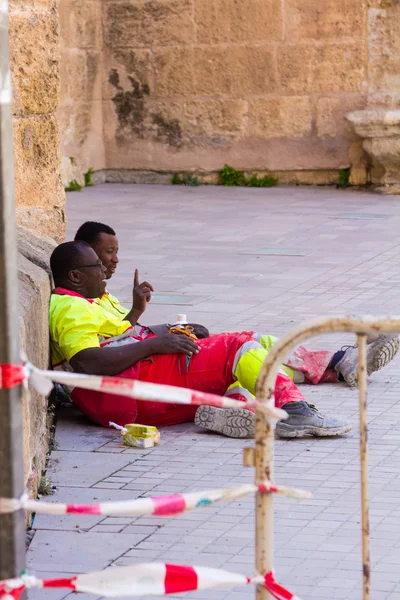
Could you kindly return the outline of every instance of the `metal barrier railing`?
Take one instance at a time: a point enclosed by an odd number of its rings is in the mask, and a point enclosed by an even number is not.
[[[256,467],[256,486],[250,486],[252,492],[256,490],[256,578],[250,578],[222,571],[207,576],[200,567],[204,580],[199,587],[193,587],[193,580],[181,581],[189,567],[180,565],[170,565],[174,570],[174,586],[179,579],[179,591],[192,591],[196,589],[210,589],[223,579],[224,583],[257,584],[257,600],[269,600],[273,598],[297,598],[283,588],[276,585],[273,576],[274,532],[273,493],[283,486],[268,486],[274,479],[274,424],[285,412],[274,407],[274,389],[277,372],[287,353],[300,342],[313,335],[331,332],[355,332],[358,340],[358,373],[359,395],[362,532],[362,570],[363,600],[370,600],[369,503],[368,499],[367,396],[367,334],[400,332],[400,318],[354,318],[338,317],[315,320],[292,330],[282,338],[272,347],[262,368],[257,383],[257,388],[255,448],[245,448],[244,461],[246,465]],[[239,498],[244,490],[216,490],[199,495],[195,499],[179,495],[147,499],[151,506],[137,506],[137,500],[123,506],[115,506],[110,504],[82,505],[52,504],[53,509],[41,502],[30,505],[26,498],[0,497],[0,514],[15,514],[22,508],[29,510],[40,509],[36,505],[41,504],[41,511],[50,514],[106,514],[114,512],[132,514],[157,514],[171,516],[192,508],[210,504],[215,496],[217,500]],[[71,382],[71,378],[75,380],[75,385],[92,389],[112,388],[113,393],[134,397],[143,394],[148,401],[154,393],[159,400],[163,392],[167,394],[166,400],[172,402],[174,389],[147,383],[48,371],[41,371],[27,362],[25,365],[0,365],[0,387],[16,386],[30,376],[43,394],[52,381]],[[138,575],[137,569],[122,568],[113,570],[115,575],[95,573],[83,575],[84,581],[72,589],[107,596],[132,596],[132,586]],[[10,600],[10,594],[17,600],[26,587],[65,587],[70,588],[78,578],[44,581],[24,575],[19,578],[0,581],[0,598]],[[227,402],[236,402],[231,399],[185,390],[179,389],[179,402],[188,404],[208,404],[223,406]],[[156,563],[151,566],[163,586],[166,565]],[[121,591],[118,580],[121,575],[127,585]],[[107,589],[96,587],[102,580]],[[155,591],[146,589],[146,594],[153,595]],[[171,592],[164,585],[166,594]]]
[[[367,412],[367,356],[366,347],[368,334],[400,332],[400,318],[346,317],[333,317],[313,320],[291,330],[272,347],[264,364],[257,382],[256,397],[265,404],[274,406],[274,386],[279,367],[290,350],[309,337],[331,332],[349,332],[356,333],[358,342],[358,374],[359,396],[360,448],[362,531],[362,572],[363,600],[370,600],[370,572],[368,475],[368,435]],[[261,483],[264,479],[274,480],[274,420],[264,411],[257,409],[257,419],[255,439],[255,448],[246,448],[244,454],[244,463],[248,466],[256,466],[255,483]],[[273,570],[274,539],[274,518],[273,495],[256,493],[256,570],[260,573],[266,573]],[[256,596],[257,600],[271,600],[272,596],[265,589],[258,585]]]

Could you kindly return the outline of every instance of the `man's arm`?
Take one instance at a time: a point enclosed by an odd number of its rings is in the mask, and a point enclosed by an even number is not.
[[[151,284],[146,281],[140,283],[138,269],[135,270],[133,289],[132,295],[133,295],[132,309],[124,318],[124,320],[128,320],[134,327],[138,320],[146,309],[147,304],[151,298],[151,294],[154,290]]]
[[[88,374],[110,376],[120,373],[137,362],[144,359],[153,354],[184,354],[188,355],[197,354],[200,349],[195,342],[186,336],[168,334],[163,336],[159,336],[141,341],[135,343],[112,347],[105,346],[101,348],[87,348],[74,355],[70,360],[70,364],[75,372]]]

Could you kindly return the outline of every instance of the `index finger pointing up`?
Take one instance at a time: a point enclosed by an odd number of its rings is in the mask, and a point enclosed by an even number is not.
[[[138,286],[139,284],[139,273],[138,269],[135,269],[134,280],[134,287]]]

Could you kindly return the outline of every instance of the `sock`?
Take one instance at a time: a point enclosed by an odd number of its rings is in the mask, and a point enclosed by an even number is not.
[[[339,351],[335,352],[327,368],[330,369],[334,369],[337,364],[343,357],[345,353],[344,349]]]
[[[330,369],[334,369],[337,364],[343,357],[345,353],[344,349],[339,351],[335,352],[327,368]],[[343,376],[339,372],[338,377],[339,381],[343,382],[344,380]]]

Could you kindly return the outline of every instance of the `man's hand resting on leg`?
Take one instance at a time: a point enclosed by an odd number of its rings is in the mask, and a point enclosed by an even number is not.
[[[124,345],[111,347],[106,346],[98,348],[88,348],[81,351],[74,355],[70,361],[71,366],[75,372],[82,373],[108,376],[120,373],[137,362],[146,358],[151,355],[162,354],[184,354],[190,356],[199,352],[200,348],[196,343],[187,336],[172,334],[166,334]]]

